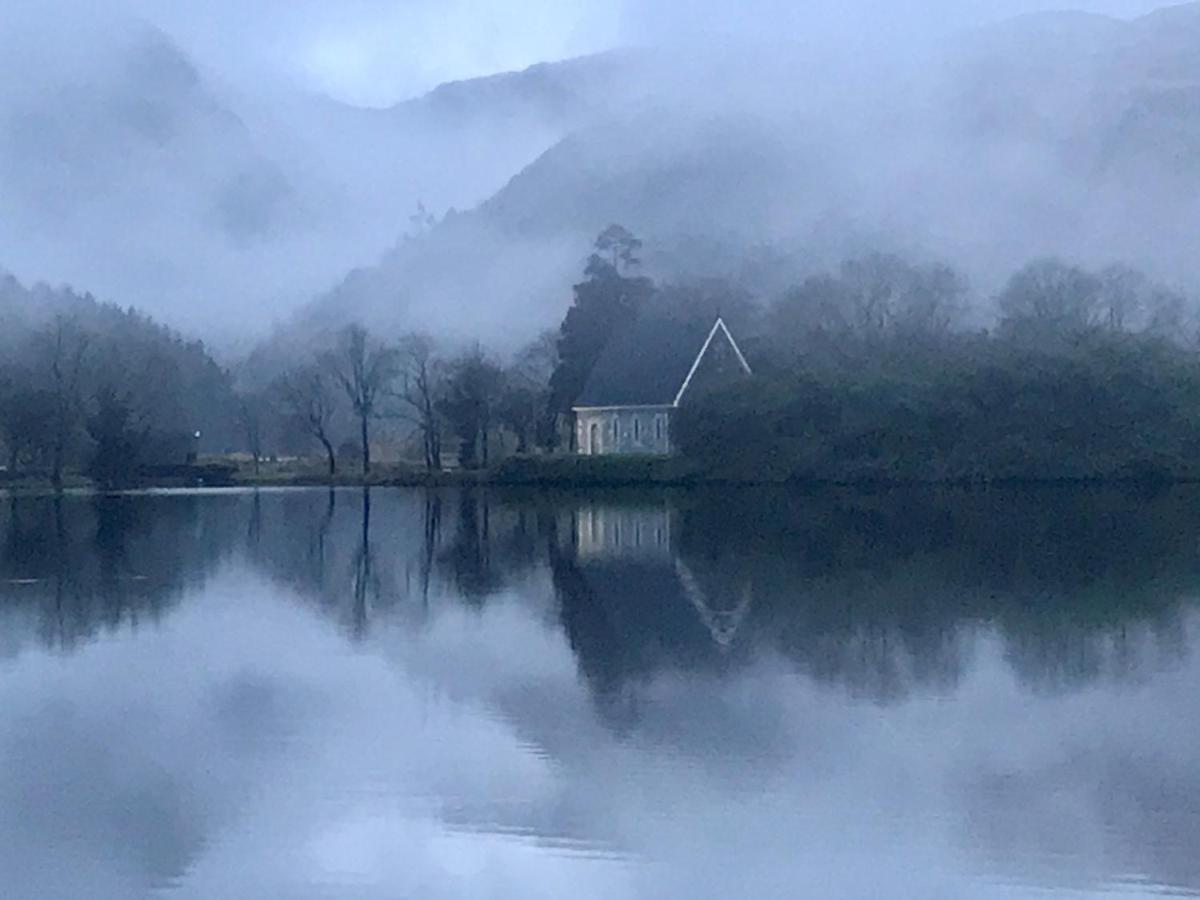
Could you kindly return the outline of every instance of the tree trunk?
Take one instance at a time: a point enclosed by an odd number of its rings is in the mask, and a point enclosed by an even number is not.
[[[369,433],[368,416],[361,414],[360,419],[361,449],[362,453],[362,469],[364,479],[370,474],[370,456]]]
[[[440,531],[441,505],[441,497],[426,492],[425,499],[424,536],[420,569],[422,597],[424,606],[428,609],[429,599],[429,591]]]
[[[56,492],[61,491],[63,487],[63,467],[64,447],[61,438],[55,442],[52,457],[52,485]]]
[[[367,607],[368,591],[372,573],[372,552],[370,544],[370,488],[364,484],[362,496],[362,523],[360,547],[355,560],[353,587],[354,597],[354,608],[353,613],[355,636],[359,638],[365,637],[367,628],[369,611]]]
[[[318,436],[327,456],[328,473],[331,479],[336,475],[336,455],[333,446],[326,436],[323,434]]]
[[[426,392],[422,399],[422,424],[424,445],[427,471],[432,471],[441,467],[440,456],[439,437],[437,431],[437,421],[431,396]]]

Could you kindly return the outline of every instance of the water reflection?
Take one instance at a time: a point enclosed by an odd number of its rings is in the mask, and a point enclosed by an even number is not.
[[[858,495],[704,495],[616,506],[585,502],[570,514],[567,540],[551,546],[549,553],[566,631],[601,694],[664,667],[694,668],[750,660],[774,648],[804,674],[880,702],[894,702],[917,692],[952,692],[970,670],[978,635],[998,632],[1008,661],[1021,681],[1039,689],[1078,688],[1100,678],[1129,679],[1178,661],[1184,653],[1182,618],[1200,586],[1196,540],[1200,519],[1186,496],[1171,494],[1149,503],[1110,492],[937,494],[911,492],[874,497]]]
[[[232,549],[232,537],[223,514],[236,504],[232,498],[140,498],[105,496],[90,498],[8,498],[0,507],[0,611],[29,618],[31,630],[48,646],[68,650],[106,630],[158,620],[186,588],[197,583]],[[30,635],[6,628],[7,643],[12,646]]]
[[[1194,490],[1135,496],[1121,491],[633,494],[605,496],[373,490],[230,492],[5,500],[0,518],[0,869],[19,897],[242,896],[796,896],[799,884],[821,896],[1023,896],[1034,890],[1146,894],[1200,890],[1200,722],[1194,714],[1200,513]]]

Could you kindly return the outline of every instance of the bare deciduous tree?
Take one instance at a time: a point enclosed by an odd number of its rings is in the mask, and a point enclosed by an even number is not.
[[[440,388],[439,366],[434,354],[434,344],[427,335],[413,334],[405,338],[400,345],[401,383],[396,395],[401,404],[400,416],[414,424],[421,434],[425,466],[430,472],[441,468],[441,417],[438,412]]]
[[[335,387],[326,373],[314,366],[308,366],[286,374],[280,378],[277,387],[279,397],[285,414],[310,436],[320,443],[326,455],[329,477],[336,476],[336,455],[330,433],[330,425],[336,409]]]
[[[260,474],[260,464],[263,457],[263,439],[265,412],[265,404],[261,395],[255,394],[243,395],[239,400],[238,413],[239,420],[248,449],[251,453],[255,475]]]
[[[372,340],[362,325],[355,324],[346,327],[340,334],[336,348],[324,357],[326,368],[344,392],[359,423],[362,465],[364,478],[370,474],[370,422],[381,414],[379,403],[399,373],[399,353],[394,347]]]
[[[1092,331],[1102,322],[1105,313],[1101,308],[1103,283],[1099,277],[1079,267],[1054,259],[1041,259],[1028,264],[1011,277],[997,299],[1002,327],[1011,333],[1022,333],[1044,337],[1073,337]]]

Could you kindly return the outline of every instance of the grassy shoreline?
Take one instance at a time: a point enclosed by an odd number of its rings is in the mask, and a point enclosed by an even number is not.
[[[211,477],[215,469],[199,467],[193,472],[178,472],[169,477],[150,476],[106,489],[74,473],[63,484],[64,493],[98,493],[107,491],[200,488],[427,487],[518,487],[584,489],[621,488],[681,488],[715,486],[754,488],[839,488],[942,487],[975,488],[1013,486],[1183,485],[1200,483],[1200,479],[1159,475],[1136,477],[1037,477],[921,480],[917,479],[860,478],[850,479],[791,479],[740,477],[705,469],[699,464],[681,457],[595,457],[564,455],[537,457],[513,457],[485,470],[447,470],[431,472],[415,467],[380,466],[366,481],[357,473],[340,473],[334,476],[313,470],[265,467],[258,472],[222,468],[220,477]],[[32,476],[0,481],[0,496],[53,493],[55,489],[48,478]]]

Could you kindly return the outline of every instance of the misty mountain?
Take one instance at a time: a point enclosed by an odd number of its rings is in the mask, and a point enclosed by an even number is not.
[[[1186,158],[1200,124],[1194,103],[1200,92],[1200,4],[1170,7],[1129,22],[1093,15],[1061,13],[1023,17],[974,35],[951,59],[950,80],[956,93],[948,98],[948,111],[965,131],[983,140],[1040,142],[1080,165],[1088,175],[1101,176],[1119,171],[1133,177],[1195,174],[1191,166],[1179,166]]]
[[[0,92],[1,263],[27,280],[72,281],[212,337],[250,341],[290,314],[272,344],[313,336],[355,318],[388,331],[429,330],[511,347],[558,320],[596,232],[619,221],[644,238],[646,274],[667,279],[703,275],[732,276],[758,294],[774,293],[807,272],[870,249],[945,260],[965,269],[981,296],[1029,258],[1057,253],[1094,266],[1121,259],[1188,288],[1200,274],[1187,237],[1197,222],[1200,170],[1200,4],[1187,4],[1130,21],[1073,13],[1028,16],[960,35],[949,45],[869,55],[834,46],[730,44],[698,53],[679,47],[611,53],[451,84],[387,109],[364,109],[297,92],[230,86],[145,26],[110,29],[85,52],[25,51],[0,63],[27,71],[49,53],[36,78],[7,78]],[[437,221],[412,223],[419,201]]]
[[[257,98],[238,93],[231,100],[251,127],[256,140],[274,159],[287,160],[299,179],[324,182],[341,194],[335,201],[343,218],[370,234],[359,260],[371,262],[409,228],[418,204],[439,215],[451,209],[470,209],[494,193],[514,174],[572,130],[589,122],[608,105],[610,93],[632,83],[640,67],[636,54],[615,52],[557,63],[535,65],[527,70],[444,84],[425,95],[384,109],[354,107],[325,97],[296,92]]]
[[[475,205],[567,132],[594,96],[613,83],[607,56],[567,63],[550,78],[543,69],[441,87],[426,97],[385,110],[355,108],[326,98],[273,88],[258,94],[225,83],[179,49],[166,34],[144,23],[104,17],[64,26],[52,22],[0,31],[0,264],[25,279],[86,285],[99,294],[164,315],[175,324],[227,342],[256,334],[359,264],[374,261],[406,230],[419,201],[432,210]]]
[[[303,211],[303,198],[280,167],[257,150],[244,123],[216,99],[197,70],[159,31],[138,27],[121,34],[110,49],[83,52],[74,64],[57,70],[51,61],[18,78],[6,78],[0,93],[0,182],[3,186],[4,212],[0,225],[5,265],[25,275],[94,285],[102,292],[164,312],[168,296],[173,317],[199,321],[180,307],[229,292],[229,285],[207,276],[205,270],[294,228]],[[7,65],[25,70],[40,58],[33,52],[33,60],[6,58]]]
[[[639,64],[636,86],[619,104],[591,107],[566,135],[479,206],[391,249],[375,267],[356,271],[302,314],[290,334],[304,334],[355,317],[391,331],[420,328],[511,346],[560,318],[593,236],[609,222],[621,222],[644,238],[647,273],[663,279],[722,274],[768,294],[807,271],[864,250],[885,250],[950,261],[969,272],[980,295],[990,294],[1003,277],[1030,258],[1056,253],[1095,266],[1122,259],[1186,287],[1200,279],[1189,236],[1197,221],[1200,163],[1200,4],[1188,4],[1132,21],[1069,13],[1028,16],[967,34],[927,59],[860,68],[859,61],[781,51],[712,58],[627,56]],[[484,108],[494,85],[456,85],[456,107]],[[553,82],[556,66],[538,73],[542,85]]]

